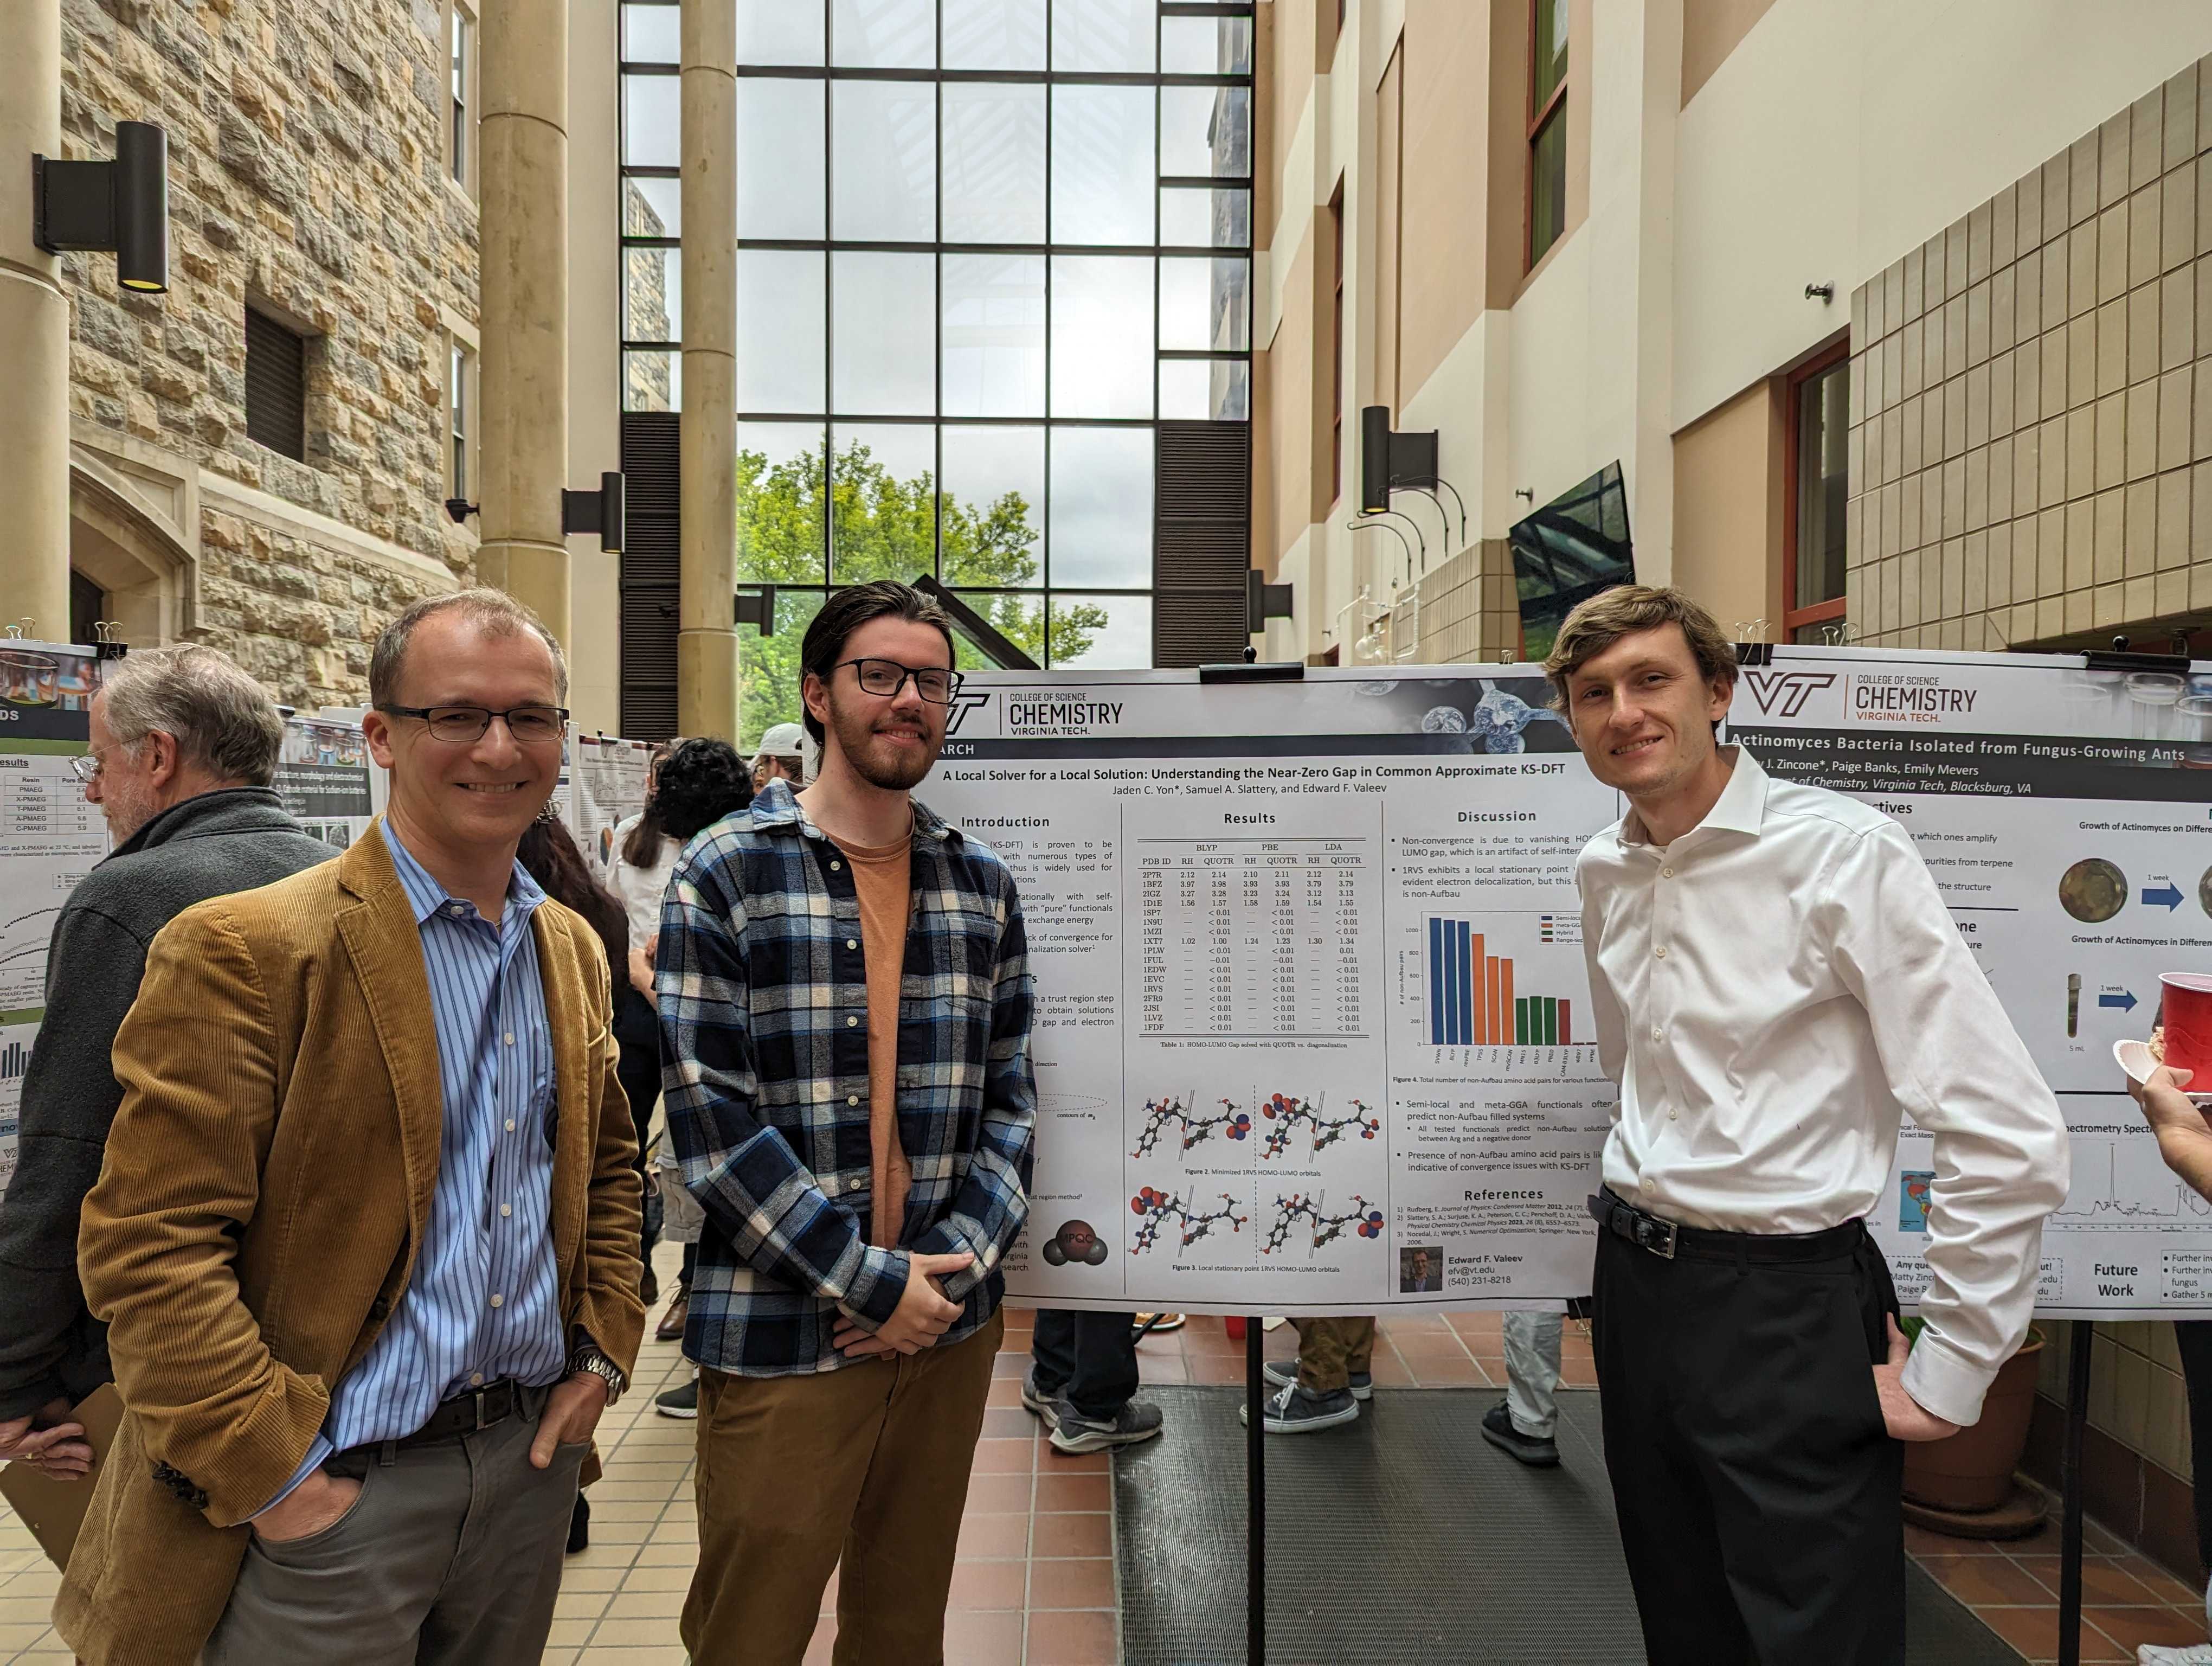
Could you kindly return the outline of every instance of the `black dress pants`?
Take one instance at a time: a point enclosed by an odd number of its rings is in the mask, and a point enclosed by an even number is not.
[[[1133,1313],[1039,1310],[1035,1315],[1032,1352],[1038,1386],[1043,1392],[1068,1401],[1081,1417],[1095,1420],[1111,1420],[1134,1395],[1139,1382]]]
[[[1900,1444],[1887,1435],[1870,1367],[1887,1355],[1884,1316],[1897,1309],[1887,1263],[1862,1229],[1856,1245],[1788,1265],[1751,1260],[1748,1252],[1683,1245],[1669,1261],[1601,1230],[1594,1272],[1593,1344],[1602,1400],[1603,1444],[1650,1666],[1902,1666],[1905,1653]]]

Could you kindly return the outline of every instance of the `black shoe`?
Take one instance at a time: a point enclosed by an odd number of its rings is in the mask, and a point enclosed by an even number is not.
[[[1048,1430],[1055,1430],[1059,1426],[1057,1395],[1044,1390],[1039,1386],[1036,1366],[1033,1362],[1023,1379],[1021,1392],[1022,1403],[1026,1409],[1039,1417]]]
[[[654,1407],[659,1414],[682,1420],[696,1420],[698,1414],[698,1379],[695,1377],[681,1387],[664,1392],[655,1397]]]
[[[1555,1439],[1529,1436],[1521,1432],[1512,1422],[1506,1402],[1501,1402],[1486,1412],[1481,1420],[1480,1430],[1483,1438],[1527,1466],[1537,1468],[1558,1467],[1560,1460]]]
[[[1133,1444],[1158,1436],[1163,1427],[1163,1414],[1157,1406],[1131,1402],[1124,1404],[1112,1420],[1096,1420],[1085,1417],[1064,1400],[1058,1403],[1050,1444],[1058,1451],[1073,1456]]]
[[[588,1528],[590,1511],[587,1498],[580,1491],[574,1507],[566,1547],[566,1554],[574,1554],[587,1549],[589,1543]]]
[[[658,1299],[659,1288],[656,1274],[648,1258],[643,1264],[641,1283],[641,1299],[648,1307]]]
[[[1267,1361],[1263,1367],[1263,1374],[1270,1384],[1278,1389],[1297,1383],[1298,1379],[1298,1359],[1293,1358],[1285,1361]],[[1372,1399],[1373,1380],[1370,1371],[1353,1371],[1348,1373],[1349,1391],[1356,1401],[1364,1402]]]
[[[1358,1405],[1348,1388],[1316,1395],[1293,1380],[1266,1400],[1263,1428],[1269,1434],[1289,1434],[1315,1432],[1356,1420],[1360,1415]],[[1239,1421],[1249,1425],[1249,1406],[1238,1405]]]

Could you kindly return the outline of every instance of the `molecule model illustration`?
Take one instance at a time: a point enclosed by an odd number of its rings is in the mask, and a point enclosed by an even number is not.
[[[1357,1128],[1362,1139],[1373,1140],[1380,1133],[1380,1120],[1369,1115],[1369,1109],[1362,1101],[1352,1100],[1350,1112],[1330,1117],[1312,1102],[1277,1092],[1261,1103],[1261,1116],[1277,1124],[1267,1134],[1263,1156],[1272,1160],[1286,1151],[1298,1126],[1303,1123],[1312,1130],[1311,1151],[1316,1154]]]
[[[1223,1207],[1201,1213],[1196,1209],[1194,1201],[1188,1203],[1178,1196],[1146,1185],[1132,1199],[1132,1210],[1142,1219],[1130,1252],[1136,1255],[1153,1247],[1169,1220],[1180,1223],[1180,1248],[1186,1248],[1208,1236],[1214,1227],[1225,1222],[1231,1231],[1239,1232],[1249,1217],[1240,1213],[1231,1195],[1220,1193]]]
[[[1273,1256],[1287,1243],[1298,1221],[1310,1223],[1311,1248],[1317,1250],[1340,1235],[1350,1225],[1361,1237],[1379,1238],[1384,1222],[1384,1215],[1356,1194],[1351,1199],[1354,1207],[1349,1213],[1330,1215],[1322,1213],[1321,1200],[1302,1194],[1278,1197],[1274,1200],[1275,1218],[1261,1253]]]

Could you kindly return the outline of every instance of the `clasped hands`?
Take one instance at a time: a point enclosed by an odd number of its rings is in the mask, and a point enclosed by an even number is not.
[[[950,1254],[910,1254],[908,1278],[894,1313],[873,1333],[842,1316],[833,1331],[831,1344],[849,1359],[913,1353],[934,1345],[963,1311],[963,1305],[947,1297],[940,1280],[970,1267],[975,1258],[971,1252]]]
[[[70,1420],[68,1401],[58,1398],[33,1413],[0,1421],[0,1462],[25,1462],[52,1480],[75,1481],[88,1474],[94,1456],[81,1424]]]

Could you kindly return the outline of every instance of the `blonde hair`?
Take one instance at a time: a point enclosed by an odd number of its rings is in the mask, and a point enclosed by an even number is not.
[[[1735,649],[1705,608],[1673,587],[1624,585],[1607,589],[1577,605],[1561,625],[1543,668],[1554,690],[1551,704],[1556,710],[1565,707],[1571,675],[1626,636],[1672,623],[1680,627],[1706,684],[1733,686],[1738,669]]]

